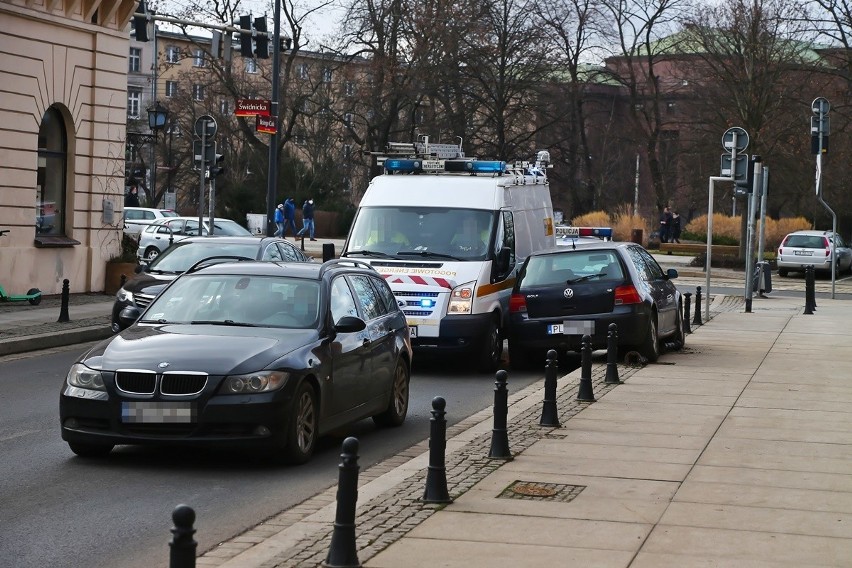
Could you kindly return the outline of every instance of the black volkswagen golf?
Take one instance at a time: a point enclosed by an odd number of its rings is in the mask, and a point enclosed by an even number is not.
[[[633,243],[600,241],[570,248],[564,246],[534,253],[527,258],[521,269],[510,300],[509,337],[509,353],[512,366],[522,368],[529,360],[530,354],[540,355],[546,350],[579,351],[583,335],[591,335],[593,349],[606,348],[609,324],[616,323],[620,352],[635,350],[651,362],[658,360],[663,340],[667,338],[680,349],[684,343],[681,294],[671,281],[678,276],[675,269],[664,270],[642,246]]]
[[[61,435],[76,455],[91,457],[106,455],[118,444],[184,444],[263,448],[293,464],[309,460],[319,436],[335,428],[370,416],[379,426],[401,426],[407,414],[412,353],[407,322],[385,280],[367,264],[340,258],[322,264],[245,261],[195,266],[176,279],[140,314],[137,307],[126,307],[120,316],[130,327],[89,350],[70,368],[60,394]]]

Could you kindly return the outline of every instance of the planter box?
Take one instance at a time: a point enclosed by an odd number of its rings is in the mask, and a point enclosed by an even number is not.
[[[121,288],[122,282],[122,275],[127,280],[131,279],[135,274],[137,263],[118,263],[113,262],[106,263],[105,282],[104,290],[106,294],[115,294]]]

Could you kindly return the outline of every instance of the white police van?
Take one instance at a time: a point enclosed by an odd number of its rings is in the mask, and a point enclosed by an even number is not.
[[[464,354],[482,371],[493,371],[500,362],[510,294],[518,269],[530,252],[555,246],[553,212],[546,173],[550,154],[539,151],[535,162],[514,164],[465,158],[460,145],[430,144],[425,137],[415,144],[390,144],[388,152],[377,154],[385,173],[372,179],[361,201],[341,256],[366,260],[385,277],[407,319],[414,347],[419,353]]]

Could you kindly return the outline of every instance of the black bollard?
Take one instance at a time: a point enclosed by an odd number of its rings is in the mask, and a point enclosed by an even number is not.
[[[324,566],[331,568],[360,568],[360,563],[357,556],[355,529],[355,522],[357,498],[357,487],[359,470],[358,457],[359,441],[354,437],[347,437],[342,444],[341,461],[339,465],[339,477],[337,495],[337,505],[334,526],[329,551]]]
[[[582,339],[581,358],[581,374],[577,400],[583,402],[595,402],[591,376],[592,372],[591,367],[591,337],[588,335],[583,335]]]
[[[448,493],[445,462],[446,438],[446,423],[445,414],[446,400],[439,396],[432,399],[432,417],[430,423],[429,454],[429,463],[427,472],[426,485],[423,499],[423,503],[451,503],[452,501]]]
[[[555,427],[561,427],[558,416],[556,397],[558,366],[557,352],[552,349],[547,352],[545,370],[544,396],[540,426]]]
[[[505,370],[498,370],[495,376],[494,403],[494,414],[491,445],[488,458],[496,459],[513,460],[509,447],[507,428],[508,400],[507,379],[508,375]]]
[[[304,253],[305,249],[305,238],[304,234],[302,235],[301,236],[301,249]],[[298,234],[297,237],[298,239]]]
[[[813,265],[809,265],[810,273],[810,279],[811,301],[811,305],[814,310],[816,310],[817,306],[815,298],[815,269]]]
[[[126,275],[122,273],[120,276],[120,286],[122,287],[126,284],[127,280],[127,276]]]
[[[692,293],[688,292],[683,294],[685,299],[684,308],[683,318],[682,322],[683,330],[684,334],[688,334],[692,332],[690,324],[690,319],[691,315],[690,311],[691,305],[691,299]]]
[[[69,306],[69,294],[70,284],[68,279],[64,279],[63,282],[61,296],[61,305],[59,317],[57,322],[69,322],[70,320],[68,308]]]
[[[695,299],[695,303],[694,318],[692,323],[695,325],[702,325],[701,308],[702,297],[701,290],[701,286],[697,286],[696,291]]]
[[[335,258],[335,248],[334,243],[322,243],[322,255],[323,262],[330,260]]]
[[[617,324],[611,323],[608,327],[607,356],[607,363],[605,379],[605,384],[621,384],[618,372],[617,364],[618,358],[618,341]]]
[[[805,266],[805,306],[804,315],[813,315],[815,307],[815,283],[813,266]]]
[[[174,526],[171,530],[173,536],[172,540],[169,544],[170,548],[170,557],[169,568],[194,568],[196,565],[196,552],[197,542],[192,538],[196,531],[193,527],[196,517],[195,511],[189,506],[182,504],[173,509],[172,516]]]

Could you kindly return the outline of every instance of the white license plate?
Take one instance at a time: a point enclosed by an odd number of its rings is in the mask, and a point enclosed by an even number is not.
[[[410,338],[417,338],[417,334],[418,328],[415,324],[415,326],[409,326]]]
[[[552,324],[548,325],[547,332],[550,335],[594,335],[595,322],[591,320],[583,320],[581,321],[576,321],[566,322],[563,324]]]
[[[812,251],[795,250],[794,253],[795,255],[806,256],[812,256]]]
[[[423,160],[421,166],[423,171],[442,171],[445,169],[444,160]]]
[[[121,406],[121,422],[126,423],[191,423],[196,421],[196,412],[194,404],[187,402],[164,402],[134,401],[130,402],[124,401]]]

